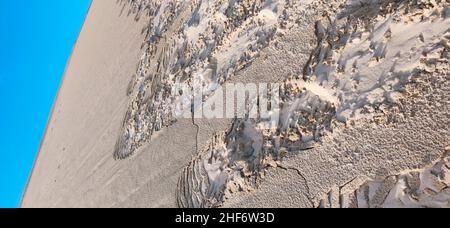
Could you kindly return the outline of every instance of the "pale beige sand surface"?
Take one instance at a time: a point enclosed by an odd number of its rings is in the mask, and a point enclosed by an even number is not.
[[[68,65],[28,187],[23,198],[22,207],[438,207],[449,207],[450,175],[449,151],[450,137],[450,81],[449,74],[450,10],[447,1],[403,1],[373,0],[291,1],[247,0],[231,3],[217,0],[201,1],[94,0]],[[261,129],[258,120],[177,118],[174,114],[174,104],[191,95],[169,93],[177,81],[191,87],[197,74],[202,75],[207,92],[204,100],[210,100],[217,92],[212,85],[223,83],[282,83],[280,121],[275,129]]]
[[[141,34],[142,24],[137,23],[132,16],[127,16],[127,12],[121,13],[121,9],[115,1],[105,0],[94,0],[92,4],[68,65],[40,151],[30,180],[22,201],[22,207],[47,207],[110,206],[115,202],[119,200],[113,192],[120,189],[109,188],[110,193],[101,189],[115,183],[113,174],[121,173],[126,164],[119,164],[114,162],[111,153],[124,111],[127,105],[126,88],[139,57],[141,43],[143,38]]]

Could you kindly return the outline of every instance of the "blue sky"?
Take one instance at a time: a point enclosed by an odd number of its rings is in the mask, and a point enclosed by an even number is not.
[[[35,159],[51,108],[59,86],[66,63],[83,22],[91,0],[28,0],[24,1],[10,0],[0,0],[1,5],[0,10],[0,105],[0,207],[14,207],[18,206]]]

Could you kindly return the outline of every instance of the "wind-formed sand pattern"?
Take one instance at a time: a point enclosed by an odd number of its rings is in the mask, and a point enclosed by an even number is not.
[[[276,33],[276,14],[272,11],[278,4],[269,4],[263,1],[239,1],[229,5],[225,4],[220,1],[128,1],[137,9],[148,9],[149,24],[146,30],[147,36],[143,46],[145,50],[136,75],[130,85],[129,94],[132,100],[130,109],[124,121],[124,135],[118,143],[115,154],[115,158],[124,158],[130,155],[144,142],[150,139],[154,131],[158,131],[176,121],[174,115],[177,107],[173,104],[191,98],[172,91],[175,83],[190,85],[194,84],[194,75],[200,75],[210,86],[219,85],[228,79],[233,73],[251,62],[253,56],[257,54],[263,47],[267,46]]]
[[[317,207],[324,208],[397,208],[401,207],[416,208],[424,207],[433,208],[448,208],[450,199],[450,147],[447,147],[440,158],[428,166],[421,169],[413,170],[406,170],[399,174],[390,176],[379,180],[357,178],[348,183],[344,186],[335,187],[320,201]]]
[[[364,123],[387,125],[408,120],[407,111],[416,96],[426,96],[434,91],[424,91],[424,85],[430,81],[440,81],[442,88],[435,88],[442,98],[449,99],[448,82],[450,29],[450,10],[448,1],[431,0],[413,1],[396,0],[338,1],[245,0],[227,1],[220,0],[168,1],[127,0],[120,3],[132,5],[131,10],[139,20],[148,20],[148,25],[143,31],[146,35],[138,68],[129,85],[128,94],[130,103],[114,153],[114,159],[124,159],[136,153],[141,146],[152,141],[152,135],[170,126],[178,120],[179,104],[193,100],[192,94],[174,90],[174,86],[181,84],[194,90],[195,76],[201,76],[204,91],[202,100],[208,100],[220,86],[251,65],[267,47],[276,46],[281,39],[303,25],[299,23],[306,12],[315,16],[315,44],[306,65],[298,65],[298,72],[286,76],[280,83],[280,113],[278,125],[271,129],[262,128],[260,119],[234,119],[228,130],[212,135],[208,147],[196,149],[198,153],[181,173],[176,191],[177,205],[181,207],[220,207],[237,192],[255,192],[270,168],[284,168],[283,158],[310,149],[321,143],[324,136]],[[375,180],[365,176],[354,178],[361,183],[332,188],[327,196],[309,195],[309,200],[316,207],[450,207],[448,147],[441,159],[427,166]],[[188,106],[187,111],[194,113],[196,108]],[[448,105],[442,109],[448,111]]]

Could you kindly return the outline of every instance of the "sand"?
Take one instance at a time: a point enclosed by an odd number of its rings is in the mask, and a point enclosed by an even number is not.
[[[242,1],[228,5],[217,0],[197,1],[94,0],[67,67],[21,207],[449,207],[449,180],[448,147],[450,142],[449,119],[450,92],[448,73],[450,11],[446,1],[361,1],[345,0],[323,1]],[[186,117],[176,115],[182,102],[195,100],[197,80],[202,80],[203,100],[212,101],[224,83],[280,83],[280,105],[275,128],[264,128],[261,119],[215,119],[195,118],[200,106],[189,106]],[[192,88],[192,93],[173,93],[173,88],[180,85]],[[261,105],[254,96],[249,96],[250,107],[257,108]]]
[[[123,169],[130,171],[125,163],[117,163],[112,156],[115,140],[124,113],[127,107],[126,87],[135,70],[136,64],[139,58],[140,48],[143,38],[141,31],[143,24],[135,21],[133,15],[127,15],[127,8],[122,13],[122,9],[115,1],[103,0],[97,0],[92,2],[90,9],[67,68],[47,129],[30,181],[22,202],[22,207],[111,207],[123,197],[116,194],[122,186],[129,186],[125,182],[117,183],[115,174],[125,173]],[[133,178],[126,178],[126,182],[133,181]]]

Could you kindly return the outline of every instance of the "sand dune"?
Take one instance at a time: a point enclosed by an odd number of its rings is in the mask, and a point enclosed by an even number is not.
[[[449,75],[450,9],[448,1],[432,0],[411,1],[395,0],[272,1],[260,0],[226,1],[123,0],[119,1],[94,0],[68,65],[37,160],[22,203],[22,207],[450,207],[449,202],[450,90]],[[225,84],[267,84],[279,86],[267,88],[262,92],[277,92],[267,100],[273,111],[263,114],[259,111],[256,118],[204,118],[198,114],[212,114],[204,108],[222,99],[228,90]],[[259,91],[240,94],[248,101],[241,110],[244,117],[263,106]],[[276,120],[268,128],[266,119]]]

